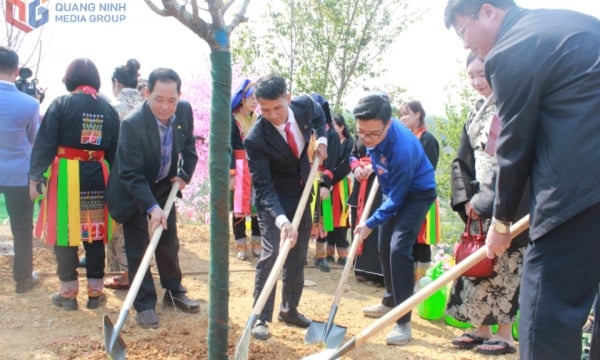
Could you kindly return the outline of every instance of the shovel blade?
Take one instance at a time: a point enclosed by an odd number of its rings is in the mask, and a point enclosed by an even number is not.
[[[323,341],[326,329],[326,325],[325,323],[312,320],[305,336],[305,343],[310,344],[319,342]]]
[[[103,318],[103,323],[104,343],[105,349],[108,355],[111,360],[126,360],[126,346],[121,337],[117,333],[116,339],[113,340],[113,336],[115,336],[115,331],[114,326],[109,317],[106,314]]]
[[[313,320],[310,325],[305,336],[305,343],[309,344],[314,343],[320,342],[324,344],[326,348],[331,349],[337,348],[342,342],[345,336],[347,331],[347,327],[338,326],[333,323],[327,333],[327,324],[322,322],[315,321]]]
[[[251,330],[259,315],[254,315],[254,314],[250,316],[247,322],[241,337],[236,346],[234,357],[235,360],[248,360]]]
[[[324,341],[326,348],[331,349],[336,349],[342,344],[348,328],[340,326],[334,325],[331,328]]]

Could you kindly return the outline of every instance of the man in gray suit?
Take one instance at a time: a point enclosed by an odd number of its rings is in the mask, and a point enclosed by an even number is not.
[[[303,288],[304,278],[304,270],[311,224],[309,209],[305,209],[298,231],[295,233],[290,222],[298,205],[310,168],[307,147],[314,128],[318,144],[315,155],[323,159],[327,159],[327,145],[324,114],[322,108],[307,95],[298,96],[292,99],[288,92],[285,80],[278,75],[267,75],[257,80],[255,93],[262,114],[250,130],[244,142],[247,153],[249,166],[256,191],[256,203],[263,250],[257,265],[255,280],[254,299],[258,299],[278,255],[280,242],[290,236],[293,246],[284,265],[282,297],[278,319],[283,322],[305,328],[310,325],[310,321],[297,310]],[[266,340],[269,334],[266,322],[272,321],[275,293],[274,289],[251,332],[256,339]]]

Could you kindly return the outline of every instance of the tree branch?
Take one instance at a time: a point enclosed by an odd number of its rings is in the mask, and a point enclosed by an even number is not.
[[[233,19],[228,28],[229,33],[233,32],[233,31],[239,24],[249,21],[248,17],[245,16],[250,0],[244,0],[244,1],[240,10]],[[223,11],[223,16],[227,9],[227,8],[236,0],[231,0],[225,7]]]

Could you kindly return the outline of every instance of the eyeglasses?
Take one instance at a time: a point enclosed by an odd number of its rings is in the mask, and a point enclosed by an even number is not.
[[[376,139],[380,137],[381,137],[387,126],[386,124],[380,131],[366,133],[360,130],[356,130],[358,131],[356,132],[359,137],[366,139]]]
[[[462,24],[461,26],[455,28],[455,31],[457,35],[458,35],[460,39],[464,39],[464,36],[467,24],[472,20],[474,20],[478,19],[479,12],[481,8],[479,8],[471,14],[468,17]]]

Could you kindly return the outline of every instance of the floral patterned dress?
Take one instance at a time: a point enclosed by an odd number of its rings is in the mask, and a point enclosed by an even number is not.
[[[123,230],[121,224],[115,223],[113,230],[113,237],[111,242],[106,246],[106,260],[109,271],[114,272],[118,272],[127,271],[128,268],[125,250]],[[119,116],[119,120],[123,120],[130,111],[144,100],[138,90],[133,88],[122,88],[115,100],[111,105],[117,110]]]
[[[467,322],[475,326],[511,323],[517,314],[521,272],[525,247],[528,239],[527,234],[523,234],[513,241],[511,246],[502,256],[498,257],[493,276],[485,278],[479,278],[464,276],[459,277],[454,283],[447,307],[447,314],[460,321]],[[470,115],[464,130],[468,141],[474,158],[474,170],[475,179],[481,184],[492,181],[496,164],[496,157],[489,154],[485,151],[492,119],[496,111],[495,105],[490,104],[482,111],[482,115],[476,118],[474,110]],[[474,221],[471,232],[478,232],[478,222]],[[486,231],[490,219],[485,219],[484,226]]]

